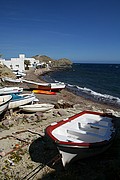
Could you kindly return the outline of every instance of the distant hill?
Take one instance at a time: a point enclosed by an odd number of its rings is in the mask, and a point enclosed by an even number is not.
[[[62,58],[57,60],[55,60],[45,55],[37,55],[32,57],[35,58],[37,60],[39,60],[39,62],[44,62],[49,64],[49,66],[50,64],[52,68],[62,68],[71,67],[72,63],[73,65],[72,61],[66,58]]]

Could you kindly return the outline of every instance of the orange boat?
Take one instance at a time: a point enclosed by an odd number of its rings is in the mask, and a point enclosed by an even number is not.
[[[34,90],[31,92],[38,94],[43,94],[52,95],[56,95],[56,92],[54,92],[43,90]]]

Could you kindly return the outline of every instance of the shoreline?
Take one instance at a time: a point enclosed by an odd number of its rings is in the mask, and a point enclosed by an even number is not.
[[[92,101],[97,102],[101,104],[105,104],[114,108],[115,106],[117,110],[118,109],[120,108],[120,100],[119,93],[117,96],[115,92],[118,92],[119,88],[119,86],[115,91],[115,87],[111,85],[111,87],[110,88],[108,83],[108,86],[110,89],[111,90],[107,89],[107,83],[110,81],[106,82],[105,89],[104,88],[104,84],[100,89],[100,85],[97,84],[97,81],[94,87],[94,83],[93,85],[89,85],[89,83],[86,79],[87,82],[84,82],[85,80],[83,76],[83,82],[82,79],[80,84],[80,82],[76,80],[78,78],[75,76],[76,78],[75,80],[73,76],[73,79],[72,76],[71,71],[67,73],[66,71],[59,71],[59,68],[57,72],[56,69],[54,73],[54,71],[49,73],[49,72],[42,76],[43,80],[46,82],[58,82],[56,81],[64,82],[68,91],[72,92],[78,96],[84,97],[84,98]],[[70,78],[68,77],[63,77],[67,75],[68,76],[70,76]],[[93,80],[88,79],[91,81],[95,81],[93,77]],[[74,72],[74,69],[70,69],[73,70]],[[64,75],[64,76],[62,75],[63,73]],[[113,93],[112,91],[113,88]],[[76,66],[75,67],[76,69]],[[77,72],[77,69],[76,70]],[[102,80],[101,81],[102,83]]]
[[[20,112],[18,109],[13,111],[11,115],[8,111],[0,123],[0,169],[1,173],[0,175],[0,179],[4,179],[7,177],[12,180],[17,179],[22,179],[34,169],[38,166],[45,164],[46,166],[36,175],[35,180],[41,179],[45,176],[50,178],[52,173],[55,173],[56,177],[60,177],[60,174],[64,175],[63,169],[62,169],[59,161],[57,169],[46,165],[45,161],[49,163],[51,152],[45,145],[45,148],[41,136],[44,136],[45,129],[50,123],[57,122],[63,119],[74,115],[80,112],[85,110],[96,111],[107,113],[112,113],[115,117],[120,117],[120,109],[119,111],[110,107],[110,106],[97,103],[98,102],[93,102],[82,97],[78,96],[64,89],[55,95],[36,94],[36,96],[39,100],[39,103],[51,103],[55,105],[55,108],[47,112],[41,113],[40,112],[36,113],[26,113]],[[38,82],[44,82],[40,79],[40,75],[44,75],[42,70],[34,72],[33,70],[28,70],[25,79],[32,80]],[[29,92],[25,89],[29,89],[26,83],[17,84],[17,85],[24,88],[24,94]],[[83,173],[84,177],[86,175]]]
[[[82,99],[85,103],[86,100],[86,104],[88,101],[88,103],[95,104],[98,106],[102,107],[103,105],[103,108],[109,108],[114,110],[115,111],[120,111],[119,109],[120,109],[119,107],[110,105],[110,104],[100,102],[93,100],[92,99],[83,97],[84,96],[77,95],[73,92],[66,88],[65,89],[66,93],[69,93],[71,95],[69,96],[73,95],[73,97],[77,97],[78,101],[77,99],[77,103],[78,103],[80,99],[80,103]],[[35,72],[36,77],[41,81],[39,82],[47,82],[45,81],[41,78],[41,76],[45,76],[43,75],[52,71],[50,70],[47,71],[46,68],[44,72],[44,70],[42,71],[38,69],[37,72],[36,74]],[[74,102],[72,99],[72,97],[71,100],[70,101]],[[35,79],[34,80],[35,82]],[[75,101],[76,103],[76,100]]]

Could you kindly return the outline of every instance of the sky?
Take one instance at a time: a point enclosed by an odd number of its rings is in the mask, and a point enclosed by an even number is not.
[[[14,57],[18,57],[19,54],[25,54],[27,58],[37,55],[45,55],[50,57],[54,59],[67,58],[74,62],[85,63],[120,63],[120,0],[18,0],[1,0],[0,3],[0,54],[2,54],[2,58],[9,59]]]

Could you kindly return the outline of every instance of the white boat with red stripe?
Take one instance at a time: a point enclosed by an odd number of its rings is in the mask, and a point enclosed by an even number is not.
[[[82,112],[59,122],[52,123],[51,125],[46,128],[46,133],[49,138],[55,143],[61,155],[61,159],[64,167],[68,165],[71,162],[76,160],[85,158],[97,155],[103,152],[110,147],[111,144],[116,134],[116,130],[114,121],[112,115],[96,112],[88,111],[84,111]]]

